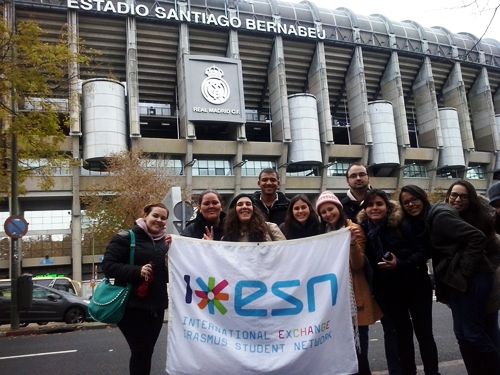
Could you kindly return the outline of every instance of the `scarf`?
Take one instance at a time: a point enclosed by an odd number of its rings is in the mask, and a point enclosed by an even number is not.
[[[366,234],[368,242],[375,253],[379,258],[383,258],[384,254],[385,254],[382,242],[380,236],[382,228],[386,227],[388,222],[389,217],[392,211],[393,210],[389,210],[385,217],[379,225],[375,225],[368,217],[363,221],[362,226]]]
[[[166,236],[166,228],[160,232],[156,234],[151,234],[148,229],[146,222],[144,218],[140,218],[136,220],[136,225],[143,229],[146,234],[154,241],[156,241],[160,240]]]
[[[347,196],[351,201],[356,202],[357,202],[360,207],[363,204],[364,200],[358,201],[354,196],[351,191],[351,189],[350,188],[347,192]],[[368,190],[370,190],[372,189],[371,185],[368,185]]]

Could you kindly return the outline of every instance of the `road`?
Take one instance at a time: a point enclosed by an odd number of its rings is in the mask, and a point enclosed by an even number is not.
[[[29,374],[44,375],[87,375],[92,374],[115,375],[123,375],[128,374],[128,362],[129,354],[128,347],[123,337],[117,328],[89,330],[34,336],[6,337],[0,338],[0,374],[5,375],[25,375]],[[445,305],[434,303],[434,330],[440,358],[440,371],[442,375],[466,375],[451,327],[451,315],[449,310]],[[387,375],[383,350],[382,328],[379,322],[370,328],[370,361],[374,375]],[[153,366],[152,375],[165,375],[166,345],[167,328],[165,324],[159,339],[153,359]],[[420,366],[419,375],[424,374]]]

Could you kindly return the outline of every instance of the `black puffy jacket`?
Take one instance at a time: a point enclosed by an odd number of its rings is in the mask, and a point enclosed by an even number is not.
[[[179,235],[186,237],[202,239],[206,231],[205,227],[209,227],[213,226],[208,223],[200,212],[198,212],[196,217],[192,221],[188,222],[186,228]],[[225,212],[221,212],[220,215],[221,222],[220,222],[219,226],[214,226],[214,240],[220,241],[223,235],[223,221],[226,216]]]
[[[266,221],[274,223],[278,225],[282,224],[285,220],[286,214],[290,200],[281,192],[277,192],[278,199],[274,203],[270,208],[267,208],[265,204],[261,200],[261,191],[256,191],[253,195],[256,205],[262,212],[266,216]]]
[[[136,247],[133,266],[130,263],[130,234],[126,231],[121,232],[113,237],[107,247],[102,264],[104,274],[108,278],[114,278],[116,285],[124,286],[128,283],[132,283],[132,290],[131,295],[128,301],[127,308],[135,308],[151,310],[159,310],[168,308],[168,301],[167,288],[168,274],[165,264],[165,254],[168,252],[164,238],[154,242],[149,235],[142,229],[138,226],[134,226],[133,231],[136,237]],[[144,280],[140,275],[142,266],[151,262],[153,265],[154,275],[154,279],[149,286],[148,292],[146,296],[142,298],[137,295],[137,290]]]

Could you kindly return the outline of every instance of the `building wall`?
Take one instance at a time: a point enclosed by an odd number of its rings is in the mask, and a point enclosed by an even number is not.
[[[480,169],[483,179],[469,179],[482,194],[496,177],[496,151],[500,150],[499,131],[495,122],[500,94],[500,42],[493,40],[478,41],[471,34],[450,34],[443,28],[421,28],[417,22],[394,22],[383,16],[355,15],[346,8],[320,9],[310,2],[294,4],[272,0],[254,0],[253,4],[219,0],[208,2],[209,10],[201,0],[160,2],[162,9],[150,1],[138,2],[134,11],[117,7],[117,2],[93,3],[92,10],[79,0],[49,1],[15,1],[17,21],[35,19],[46,32],[47,41],[53,40],[68,22],[72,27],[68,30],[85,41],[86,46],[103,52],[90,68],[78,67],[80,83],[97,78],[107,78],[123,83],[127,97],[127,135],[130,147],[175,160],[182,169],[181,183],[195,194],[207,188],[219,189],[227,199],[240,192],[251,192],[257,189],[257,177],[245,175],[246,168],[254,162],[269,162],[276,166],[281,176],[283,191],[288,195],[305,192],[313,198],[325,188],[344,195],[347,185],[338,166],[358,161],[370,166],[373,185],[391,192],[403,185],[413,183],[431,191],[449,186],[451,179],[443,176],[466,178],[470,169]],[[231,123],[214,120],[189,120],[186,95],[193,72],[185,69],[184,61],[193,56],[237,60],[241,63],[243,99],[246,121]],[[304,166],[301,160],[289,160],[288,149],[295,140],[291,137],[289,95],[312,93],[317,99],[321,161]],[[55,185],[51,192],[40,191],[34,177],[27,185],[29,193],[20,199],[22,210],[37,209],[37,197],[47,201],[66,196],[67,209],[73,212],[73,225],[80,225],[79,194],[97,177],[80,174],[76,168],[72,175],[55,177]],[[391,102],[394,115],[389,130],[394,132],[399,153],[399,164],[371,161],[372,128],[368,104],[378,100]],[[445,145],[438,112],[443,107],[457,108],[465,165],[450,171],[446,165],[439,165],[440,153]],[[64,149],[84,161],[80,107],[69,109],[73,124]],[[209,160],[224,161],[228,167],[226,175],[203,176],[200,163]],[[81,264],[71,266],[75,278],[81,278]],[[412,177],[416,165],[425,177]],[[82,259],[81,249],[73,249],[73,256]],[[75,241],[81,232],[71,229]],[[6,266],[0,259],[0,270]]]

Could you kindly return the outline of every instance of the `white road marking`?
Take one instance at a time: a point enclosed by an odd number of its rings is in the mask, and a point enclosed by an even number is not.
[[[29,357],[40,356],[51,355],[60,354],[73,353],[78,351],[76,350],[68,350],[66,351],[51,352],[43,353],[38,353],[22,355],[15,356],[1,357],[0,356],[0,360],[11,359]]]

